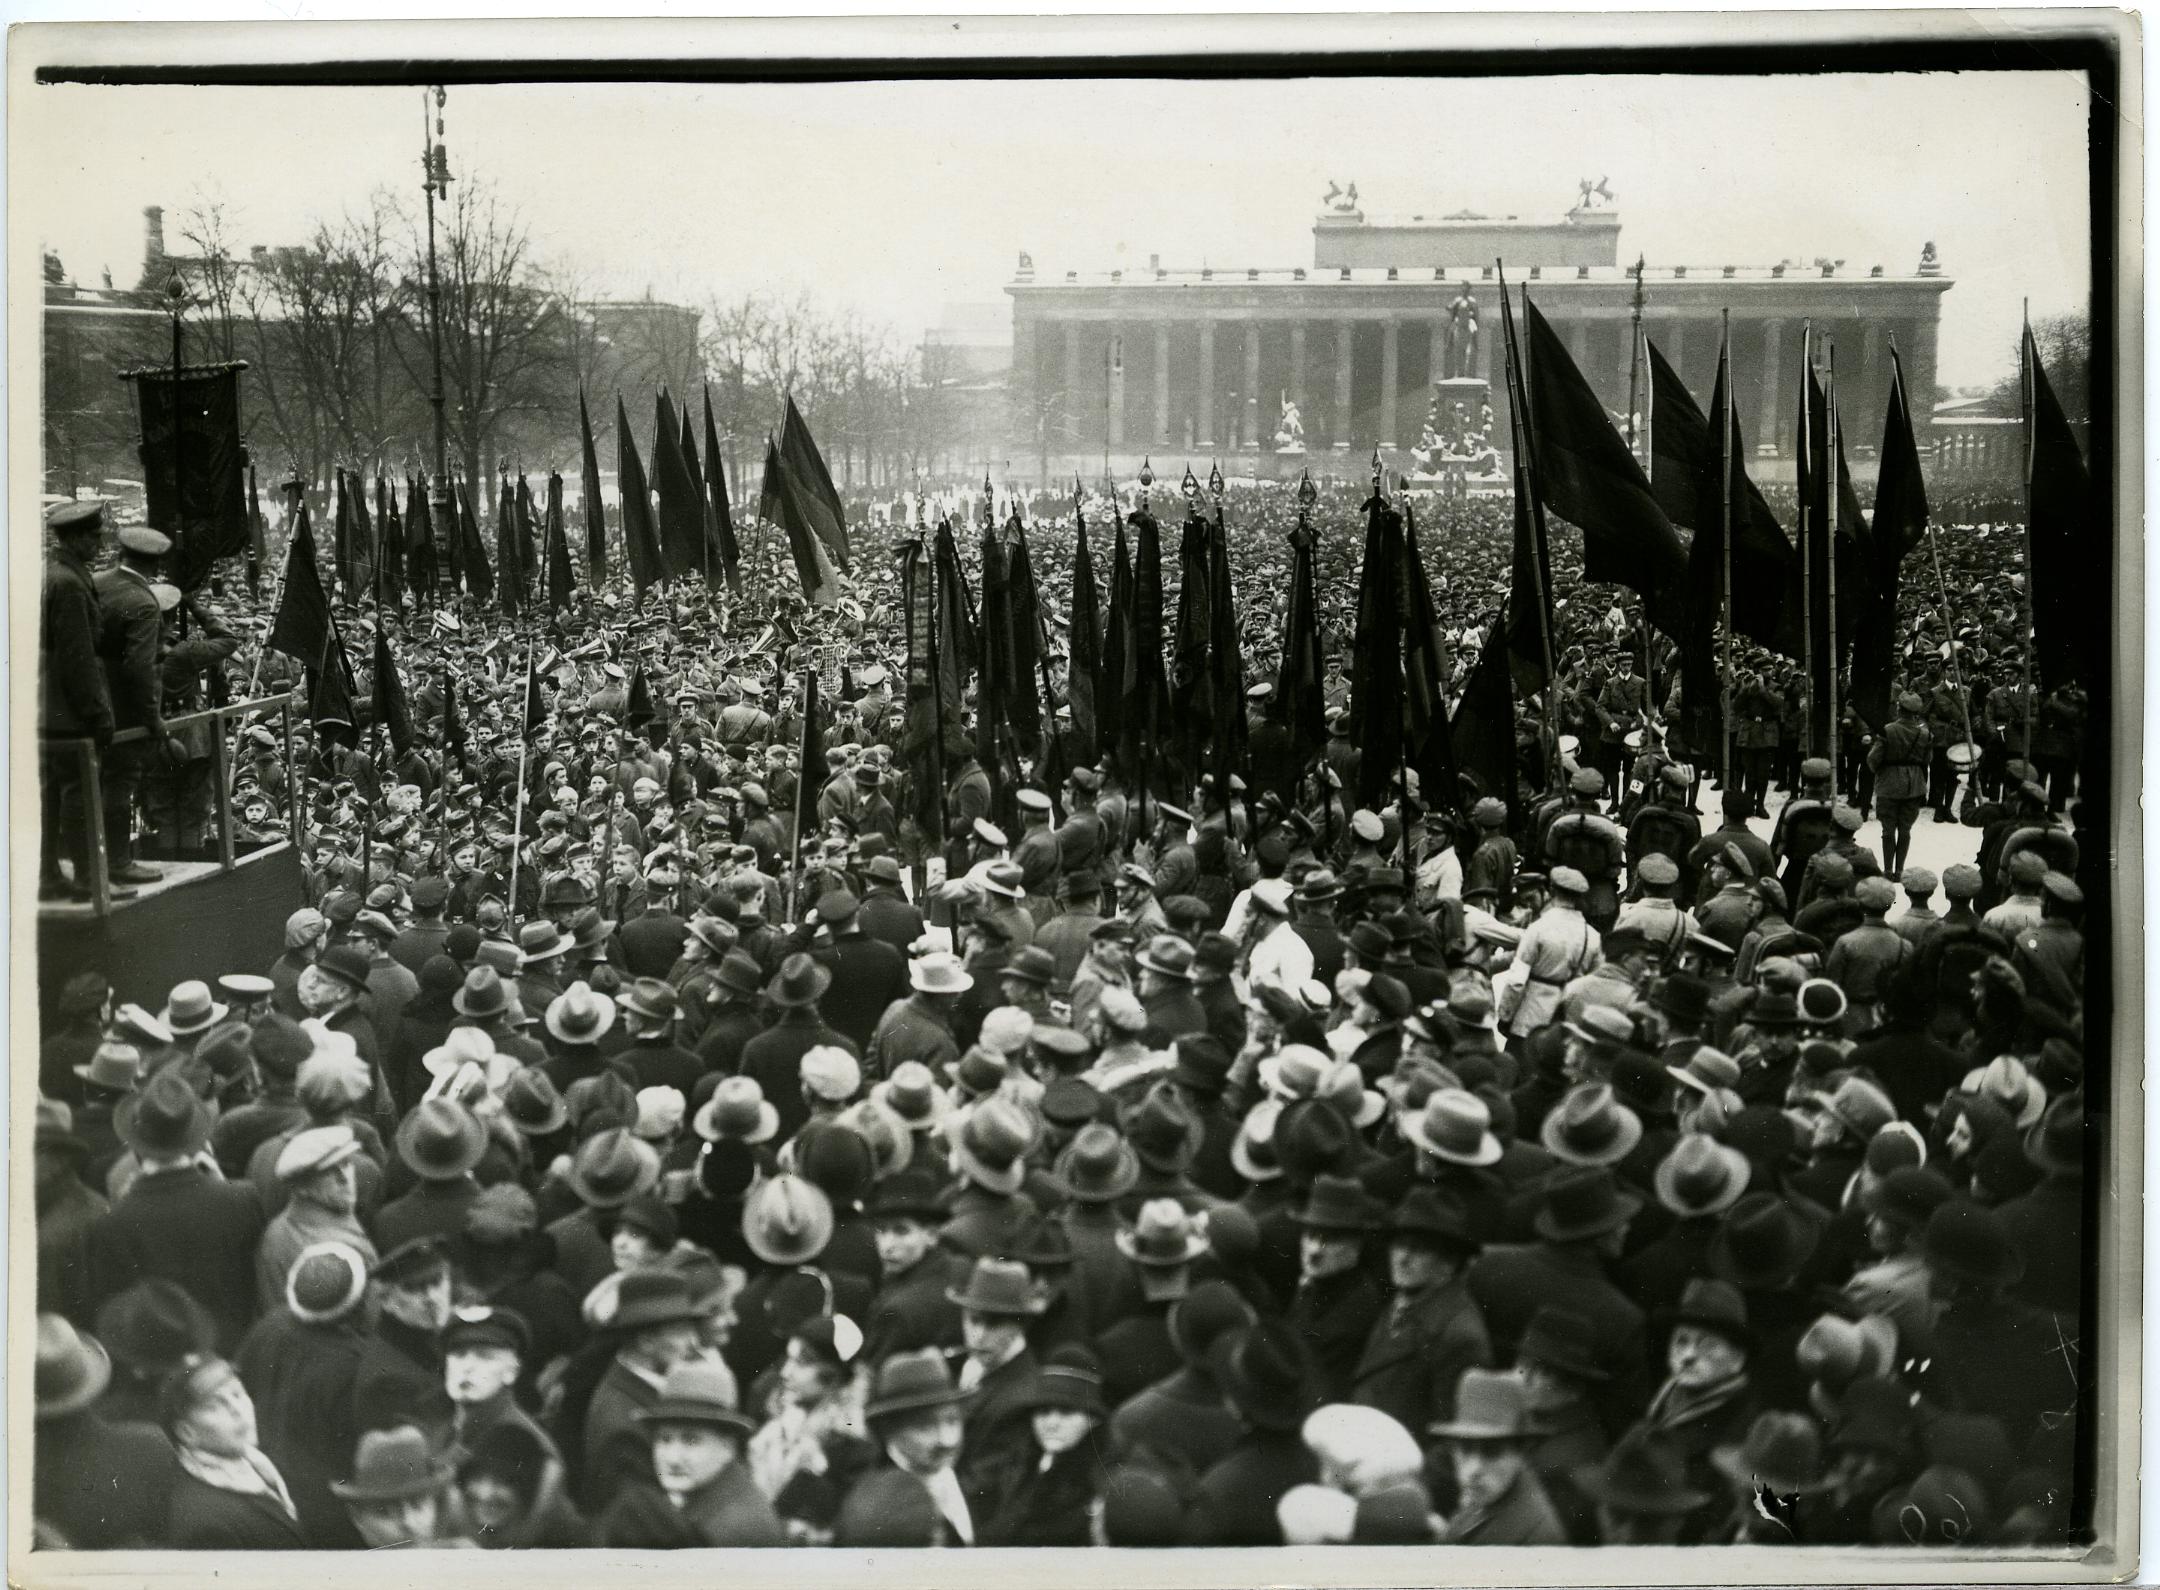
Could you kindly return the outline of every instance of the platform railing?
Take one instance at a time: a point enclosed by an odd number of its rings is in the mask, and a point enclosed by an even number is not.
[[[288,780],[287,841],[297,848],[304,844],[305,801],[299,797],[301,777],[295,758],[292,693],[282,693],[168,717],[164,725],[168,736],[201,724],[211,729],[213,786],[217,829],[217,857],[220,872],[231,872],[238,860],[233,814],[232,771],[235,741],[229,727],[239,719],[274,710],[279,716]],[[41,742],[47,753],[73,754],[79,758],[79,817],[84,827],[88,877],[76,881],[87,886],[94,915],[109,915],[113,899],[107,839],[104,831],[100,757],[95,740],[56,738]],[[149,741],[150,730],[136,726],[115,733],[110,743],[115,746]]]

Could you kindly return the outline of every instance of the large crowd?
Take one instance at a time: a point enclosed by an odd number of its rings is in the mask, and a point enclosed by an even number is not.
[[[789,602],[783,538],[747,530],[738,591],[686,581],[639,606],[618,574],[547,615],[334,591],[365,692],[377,625],[403,675],[416,737],[402,753],[370,729],[241,727],[230,792],[243,845],[302,834],[306,891],[272,964],[231,965],[214,942],[160,1000],[120,1001],[103,971],[49,965],[37,1113],[36,1531],[46,1547],[227,1548],[1704,1543],[1970,1545],[2063,1542],[2073,1531],[2087,1137],[2077,817],[2083,698],[2026,686],[2013,505],[1938,503],[1944,582],[1908,566],[1893,721],[1848,720],[1840,768],[1809,754],[1797,666],[1746,646],[1733,682],[1735,755],[1684,743],[1672,650],[1613,589],[1582,584],[1557,526],[1557,769],[1524,710],[1525,791],[1408,789],[1362,806],[1349,697],[1362,489],[1338,486],[1313,508],[1329,741],[1291,790],[1141,787],[1061,711],[1075,504],[1020,497],[1044,604],[1055,755],[981,760],[964,721],[937,801],[908,749],[898,554],[919,507],[852,493],[853,583],[835,606]],[[161,694],[129,689],[140,648],[97,647],[113,724],[154,731],[105,821],[123,886],[208,841],[207,747],[162,722],[217,695],[306,689],[291,660],[262,648],[277,580],[168,595],[156,535],[131,526],[105,573],[101,516],[68,510],[46,588],[111,628],[116,578],[156,597]],[[1510,505],[1476,498],[1417,509],[1454,692],[1468,679],[1509,579]],[[1224,497],[1256,748],[1268,741],[1296,502],[1287,490],[1232,485]],[[821,675],[825,769],[800,767],[802,673]],[[1930,826],[1960,858],[1937,873],[1903,853]],[[1112,505],[1083,502],[1104,589]],[[48,795],[47,892],[79,887],[65,871]],[[972,570],[978,501],[955,496],[960,548]]]

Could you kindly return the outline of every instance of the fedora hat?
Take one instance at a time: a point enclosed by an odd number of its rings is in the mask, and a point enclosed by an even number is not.
[[[767,995],[776,1004],[785,1008],[800,1008],[814,1005],[831,985],[832,972],[806,954],[796,953],[787,957],[768,987]]]
[[[1588,1382],[1609,1380],[1610,1372],[1598,1361],[1594,1326],[1586,1316],[1561,1306],[1546,1305],[1539,1308],[1524,1331],[1517,1349],[1517,1364],[1532,1363]]]
[[[214,999],[206,983],[198,980],[187,980],[173,986],[160,1017],[176,1038],[206,1031],[226,1018],[230,1007]]]
[[[492,967],[481,965],[470,969],[452,1000],[453,1009],[460,1014],[477,1018],[486,1018],[503,1014],[509,1007],[509,994],[498,972]]]
[[[1251,1327],[1257,1317],[1252,1305],[1227,1282],[1218,1278],[1199,1282],[1170,1304],[1165,1321],[1172,1343],[1186,1364],[1205,1365],[1216,1342],[1231,1334]]]
[[[105,1092],[120,1094],[131,1093],[140,1080],[142,1055],[134,1044],[108,1040],[99,1043],[87,1063],[70,1068],[76,1076],[91,1086]]]
[[[614,1331],[630,1331],[678,1323],[703,1321],[707,1315],[684,1275],[668,1269],[645,1269],[622,1273],[607,1304],[604,1316],[593,1321],[598,1327]]]
[[[1656,1516],[1674,1516],[1694,1512],[1715,1500],[1711,1494],[1688,1486],[1685,1462],[1671,1436],[1645,1429],[1628,1431],[1602,1460],[1575,1465],[1570,1472],[1576,1488],[1602,1507],[1617,1513]]]
[[[1641,1209],[1641,1197],[1618,1186],[1608,1169],[1601,1167],[1571,1167],[1557,1173],[1546,1186],[1544,1204],[1532,1222],[1535,1232],[1549,1241],[1565,1243],[1600,1235],[1626,1223]]]
[[[1209,1355],[1227,1400],[1247,1423],[1261,1430],[1288,1431],[1299,1429],[1314,1405],[1304,1348],[1293,1327],[1278,1320],[1264,1319],[1246,1329],[1223,1334]]]
[[[1802,1021],[1797,1001],[1792,993],[1774,989],[1760,992],[1745,1013],[1744,1019],[1747,1025],[1759,1028],[1785,1028],[1799,1025]]]
[[[1898,1369],[1898,1328],[1887,1315],[1871,1314],[1855,1320],[1833,1313],[1817,1317],[1800,1337],[1794,1349],[1794,1363],[1806,1378],[1831,1392],[1840,1392],[1857,1380],[1895,1375]]]
[[[365,1504],[394,1502],[436,1494],[449,1484],[455,1473],[455,1461],[448,1455],[438,1457],[432,1452],[425,1435],[415,1426],[405,1425],[386,1430],[368,1430],[360,1436],[351,1480],[330,1482],[330,1490],[345,1502]]]
[[[748,952],[738,949],[730,949],[723,956],[713,975],[714,982],[733,993],[747,997],[754,997],[763,992],[763,976],[757,961]]]
[[[976,1259],[964,1286],[946,1289],[946,1300],[969,1312],[1006,1317],[1031,1317],[1046,1311],[1049,1301],[1045,1291],[1030,1276],[1025,1265],[1011,1260],[987,1257]]]
[[[1939,1206],[1929,1218],[1922,1241],[1922,1251],[1931,1270],[1989,1286],[2006,1285],[2023,1275],[2025,1258],[2012,1241],[1995,1211],[1965,1198],[1955,1198]]]
[[[1712,1331],[1743,1348],[1752,1345],[1753,1339],[1746,1303],[1737,1287],[1728,1281],[1698,1276],[1687,1280],[1680,1300],[1671,1317],[1672,1325],[1687,1324]]]
[[[564,1179],[585,1206],[604,1209],[618,1208],[652,1189],[659,1179],[661,1167],[658,1153],[626,1127],[608,1127],[594,1134],[578,1147]]]
[[[1019,950],[999,973],[1000,978],[1018,980],[1045,987],[1054,980],[1056,961],[1049,950],[1040,946],[1030,945]]]
[[[1334,1062],[1322,1073],[1313,1095],[1314,1099],[1326,1103],[1340,1112],[1360,1131],[1378,1122],[1387,1111],[1387,1098],[1380,1093],[1365,1086],[1361,1066],[1353,1059]]]
[[[207,1142],[213,1122],[212,1111],[175,1066],[155,1073],[141,1089],[120,1102],[113,1116],[116,1135],[142,1159],[184,1159],[195,1155]]]
[[[1279,1100],[1309,1099],[1315,1094],[1323,1077],[1334,1062],[1324,1051],[1305,1044],[1288,1043],[1278,1052],[1261,1060],[1257,1067],[1257,1076],[1264,1090]]]
[[[73,1131],[73,1109],[63,1101],[39,1097],[36,1107],[34,1145],[37,1151],[53,1150],[76,1155],[87,1154],[88,1144]]]
[[[2085,1134],[2085,1111],[2082,1090],[2058,1098],[2027,1131],[2023,1141],[2024,1151],[2031,1164],[2050,1174],[2075,1175],[2082,1171]]]
[[[879,1365],[871,1383],[864,1408],[865,1417],[873,1421],[892,1415],[952,1405],[965,1400],[966,1394],[958,1389],[944,1354],[935,1347],[892,1353]]]
[[[371,962],[367,951],[352,943],[342,943],[325,950],[314,963],[318,970],[339,980],[357,992],[366,993]]]
[[[466,1175],[480,1162],[487,1149],[487,1129],[465,1105],[439,1097],[423,1099],[399,1126],[395,1140],[399,1156],[415,1174],[425,1181],[450,1181]]]
[[[1635,1040],[1635,1023],[1622,1011],[1610,1005],[1594,1004],[1563,1024],[1564,1032],[1577,1040],[1597,1046],[1611,1048],[1631,1046]]]
[[[688,925],[688,932],[716,956],[724,958],[732,952],[739,940],[739,933],[733,925],[715,916],[699,914],[692,917]]]
[[[1379,1206],[1352,1177],[1323,1175],[1313,1180],[1307,1200],[1294,1212],[1293,1219],[1298,1225],[1316,1230],[1346,1232],[1366,1232],[1379,1229],[1383,1223]]]
[[[1772,1191],[1751,1193],[1734,1204],[1708,1250],[1713,1273],[1749,1291],[1777,1290],[1789,1285],[1814,1251],[1821,1233],[1818,1223]]]
[[[151,1380],[181,1364],[187,1357],[214,1349],[218,1327],[206,1308],[180,1283],[165,1277],[146,1277],[106,1300],[97,1313],[93,1324],[98,1341],[121,1363]]]
[[[892,1113],[910,1130],[933,1128],[944,1119],[950,1107],[948,1100],[929,1068],[920,1061],[905,1061],[895,1068],[891,1076],[872,1087],[869,1099]]]
[[[1691,973],[1681,972],[1660,979],[1649,996],[1648,1003],[1653,1007],[1689,1025],[1700,1024],[1707,1012],[1712,989],[1705,979]]]
[[[990,1098],[971,1109],[957,1134],[953,1155],[963,1175],[992,1193],[1011,1195],[1019,1190],[1025,1179],[1026,1168],[1023,1158],[1035,1137],[1028,1120],[1018,1106],[1002,1098]]]
[[[556,958],[574,947],[552,920],[545,919],[525,924],[519,931],[518,944],[521,966]]]
[[[866,1211],[873,1221],[883,1217],[908,1217],[934,1225],[942,1224],[950,1215],[950,1200],[942,1180],[926,1170],[902,1170],[880,1177],[874,1185]]]
[[[658,978],[639,977],[616,997],[622,1008],[635,1013],[645,1020],[659,1022],[672,1022],[680,1012],[680,997],[673,986]]]
[[[649,1427],[661,1424],[703,1424],[729,1430],[744,1438],[755,1432],[757,1422],[738,1407],[735,1378],[724,1365],[704,1358],[689,1358],[675,1364],[668,1372],[655,1402],[634,1415],[640,1424]]]
[[[1276,1156],[1275,1129],[1283,1107],[1280,1100],[1264,1099],[1247,1112],[1230,1147],[1230,1157],[1234,1170],[1247,1181],[1257,1184],[1279,1179],[1286,1173]]]
[[[569,1045],[593,1044],[613,1028],[616,1014],[615,1001],[607,995],[595,993],[587,982],[581,979],[574,982],[547,1005],[544,1021],[546,1032],[559,1042]]]
[[[1140,1163],[1130,1144],[1111,1126],[1098,1122],[1081,1127],[1055,1164],[1055,1175],[1075,1204],[1100,1204],[1113,1202],[1129,1193],[1140,1177]]]
[[[1430,1424],[1428,1433],[1443,1439],[1463,1441],[1516,1441],[1534,1434],[1526,1384],[1514,1370],[1465,1369],[1457,1388],[1454,1419]]]
[[[1479,1238],[1471,1232],[1468,1213],[1459,1197],[1426,1183],[1412,1188],[1393,1209],[1385,1222],[1390,1239],[1413,1239],[1457,1250],[1472,1250],[1481,1246]]]
[[[1193,946],[1183,939],[1171,934],[1157,934],[1135,956],[1136,963],[1142,968],[1179,981],[1192,981]]]
[[[1020,867],[1009,860],[998,860],[981,869],[976,881],[987,892],[1007,899],[1018,900],[1024,896],[1024,876]]]
[[[821,1254],[834,1233],[835,1214],[830,1198],[819,1186],[796,1174],[786,1171],[754,1185],[745,1201],[741,1221],[744,1240],[754,1254],[768,1264],[787,1266],[806,1264]]]
[[[1139,1265],[1154,1267],[1185,1265],[1209,1250],[1204,1219],[1189,1214],[1175,1198],[1155,1198],[1143,1204],[1131,1227],[1118,1229],[1113,1239],[1119,1251]]]
[[[722,1078],[692,1119],[692,1131],[707,1142],[730,1139],[754,1146],[770,1141],[779,1132],[780,1118],[776,1107],[764,1097],[761,1085],[752,1077],[739,1075]]]
[[[1683,1066],[1666,1068],[1667,1074],[1682,1085],[1702,1094],[1708,1095],[1736,1090],[1742,1072],[1737,1060],[1723,1051],[1706,1045],[1696,1050]]]
[[[571,925],[573,949],[596,949],[607,943],[616,931],[619,924],[613,920],[604,918],[597,908],[588,907],[579,913]]]
[[[568,1121],[567,1105],[549,1076],[539,1067],[526,1067],[511,1077],[501,1095],[504,1115],[519,1133],[526,1136],[545,1136],[560,1130]]]
[[[1169,1088],[1158,1086],[1150,1089],[1140,1102],[1125,1113],[1123,1124],[1126,1139],[1143,1165],[1164,1175],[1181,1175],[1191,1166],[1204,1140],[1205,1125]]]
[[[917,992],[939,995],[958,995],[972,988],[974,979],[957,957],[947,952],[937,951],[916,958],[909,966],[910,986]]]
[[[1591,1082],[1577,1085],[1548,1114],[1539,1133],[1544,1147],[1559,1160],[1575,1165],[1596,1166],[1614,1165],[1626,1157],[1642,1139],[1643,1125],[1637,1113],[1618,1102],[1609,1083]]]
[[[1747,1192],[1752,1166],[1745,1155],[1704,1134],[1693,1131],[1679,1138],[1660,1162],[1653,1175],[1653,1187],[1661,1206],[1683,1219],[1714,1215],[1732,1207]]]
[[[1483,1166],[1498,1162],[1505,1150],[1491,1130],[1491,1111],[1485,1101],[1464,1089],[1447,1086],[1430,1094],[1421,1110],[1403,1116],[1400,1123],[1403,1135],[1414,1147],[1444,1161],[1469,1166]]]
[[[1820,1439],[1814,1422],[1804,1414],[1772,1409],[1758,1414],[1742,1443],[1716,1447],[1711,1454],[1712,1465],[1731,1482],[1752,1492],[1760,1486],[1787,1496],[1813,1489],[1821,1479]]]
[[[111,1381],[112,1367],[108,1353],[94,1338],[81,1335],[70,1321],[56,1313],[39,1313],[37,1320],[34,1377],[35,1417],[41,1420],[68,1416],[91,1407],[103,1394]]]

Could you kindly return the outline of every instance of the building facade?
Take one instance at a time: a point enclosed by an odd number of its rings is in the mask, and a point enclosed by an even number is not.
[[[1271,454],[1286,403],[1296,405],[1311,455],[1387,452],[1400,464],[1419,437],[1438,377],[1466,373],[1490,382],[1500,445],[1508,436],[1497,261],[1511,288],[1526,288],[1610,411],[1621,417],[1629,406],[1638,272],[1622,255],[1620,215],[1606,194],[1585,184],[1580,201],[1556,222],[1468,214],[1369,219],[1351,191],[1331,193],[1314,223],[1311,267],[1175,270],[1039,273],[1025,254],[1009,287],[1013,320],[1012,427],[1015,454],[1069,467],[1136,466],[1144,454]],[[1828,260],[1768,265],[1646,265],[1640,276],[1642,330],[1705,404],[1714,376],[1723,314],[1729,310],[1737,415],[1750,446],[1765,460],[1790,456],[1805,328],[1834,348],[1840,402],[1854,452],[1873,450],[1896,348],[1922,429],[1932,408],[1940,301],[1952,282],[1928,243],[1905,269]]]

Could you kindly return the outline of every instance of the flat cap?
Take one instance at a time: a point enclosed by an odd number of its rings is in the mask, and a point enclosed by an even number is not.
[[[122,549],[140,556],[153,557],[162,556],[171,550],[172,542],[170,537],[147,526],[129,526],[119,533],[118,539]]]

